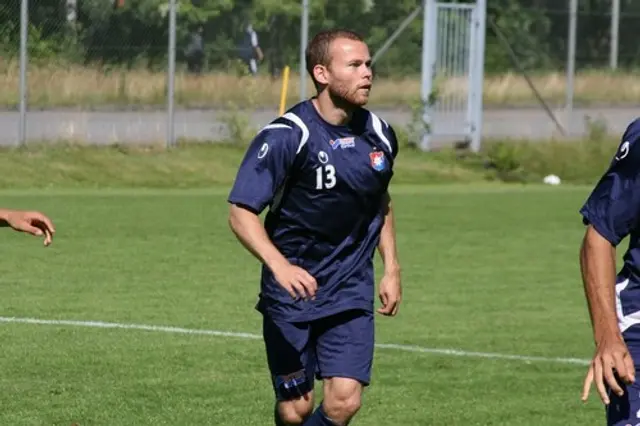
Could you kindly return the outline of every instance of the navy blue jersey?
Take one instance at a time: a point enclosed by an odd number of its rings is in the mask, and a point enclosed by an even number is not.
[[[259,213],[269,206],[265,221],[265,228],[272,242],[291,263],[305,269],[316,279],[318,286],[315,301],[294,300],[275,280],[268,267],[262,267],[260,299],[256,309],[278,318],[294,321],[308,321],[351,309],[373,310],[374,292],[373,258],[384,219],[382,204],[393,174],[393,164],[398,151],[396,136],[391,126],[366,109],[357,109],[348,125],[332,125],[321,117],[310,100],[298,104],[263,128],[252,141],[242,162],[228,201]]]
[[[629,245],[624,257],[624,262],[618,274],[616,284],[616,304],[619,326],[625,340],[635,353],[640,355],[640,158],[640,119],[630,124],[623,136],[622,141],[609,167],[597,184],[580,211],[583,216],[583,223],[590,224],[606,239],[614,246],[618,246],[625,237],[629,236]]]

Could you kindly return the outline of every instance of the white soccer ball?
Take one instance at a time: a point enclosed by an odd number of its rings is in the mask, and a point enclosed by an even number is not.
[[[547,175],[543,180],[543,181],[545,184],[554,185],[558,185],[561,183],[561,179],[557,176],[552,174],[553,175]]]

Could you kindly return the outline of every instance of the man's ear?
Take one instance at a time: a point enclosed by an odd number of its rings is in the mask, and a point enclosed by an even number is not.
[[[313,70],[313,74],[315,79],[318,83],[319,85],[323,86],[328,84],[328,77],[329,79],[327,67],[319,64],[314,66]]]

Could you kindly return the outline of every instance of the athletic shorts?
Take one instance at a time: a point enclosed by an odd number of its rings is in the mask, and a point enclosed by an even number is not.
[[[374,313],[360,310],[352,310],[309,322],[294,322],[276,321],[267,315],[263,315],[263,334],[268,364],[275,394],[277,400],[290,400],[301,396],[314,389],[314,379],[322,379],[336,377],[350,378],[358,381],[365,386],[369,386],[374,352]]]
[[[617,380],[624,392],[622,396],[617,395],[606,386],[610,402],[606,409],[607,426],[640,426],[640,384],[637,379],[632,385],[626,385],[619,379]],[[635,369],[639,372],[639,367],[636,361]]]

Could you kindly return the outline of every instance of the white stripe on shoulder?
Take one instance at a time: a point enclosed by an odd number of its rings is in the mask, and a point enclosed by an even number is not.
[[[380,118],[375,114],[371,111],[370,113],[372,120],[372,124],[375,131],[379,137],[387,146],[389,150],[389,152],[393,154],[393,150],[392,146],[390,142],[385,135],[382,128],[382,122]],[[385,124],[386,126],[386,121]]]
[[[269,124],[263,127],[260,131],[261,132],[264,130],[273,129],[284,128],[291,129],[291,126],[285,124],[279,123],[272,123],[274,124]]]
[[[296,153],[299,153],[307,142],[309,135],[309,130],[305,123],[295,114],[291,112],[286,112],[282,117],[291,121],[297,125],[302,131],[302,136],[300,140],[299,146]]]

